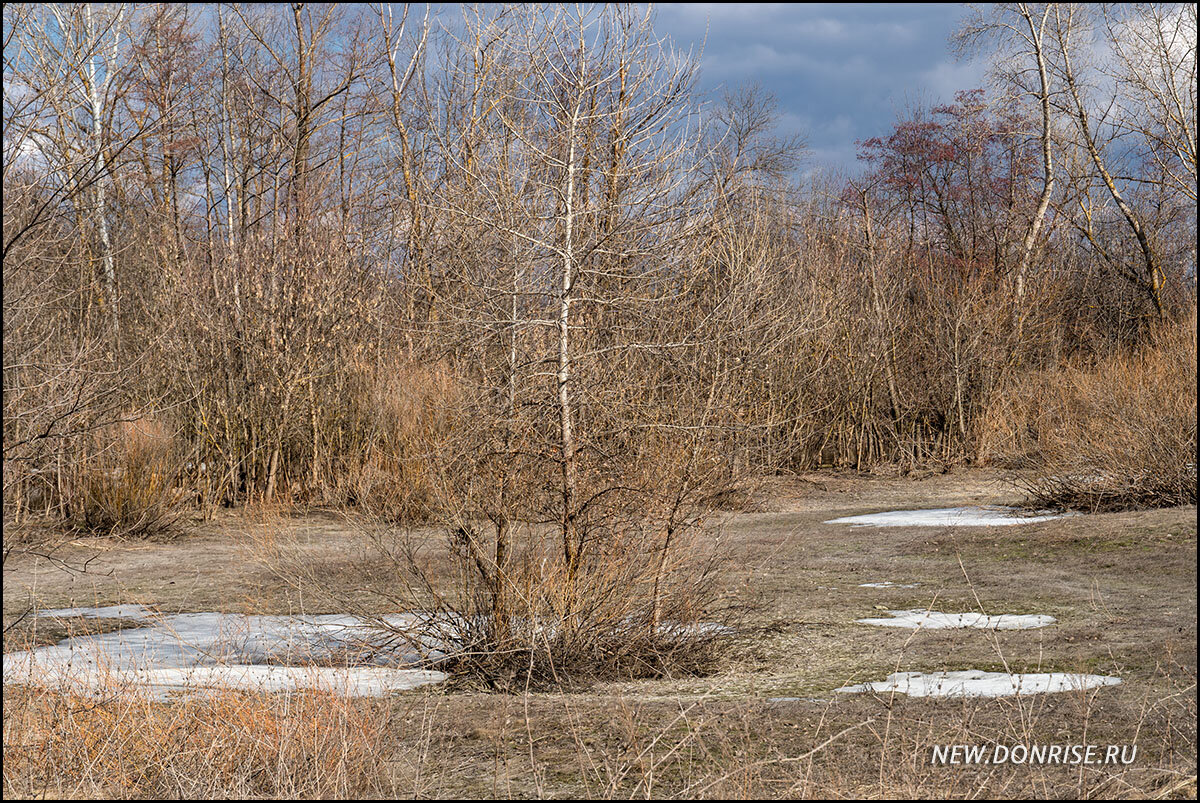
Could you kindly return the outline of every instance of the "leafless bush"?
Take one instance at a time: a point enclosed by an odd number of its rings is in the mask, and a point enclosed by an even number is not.
[[[478,525],[464,525],[440,538],[426,529],[410,532],[378,531],[373,534],[377,558],[389,567],[390,581],[363,582],[374,600],[385,599],[395,609],[421,611],[415,623],[396,630],[398,642],[436,651],[438,665],[453,671],[456,684],[512,691],[524,688],[577,688],[601,680],[705,674],[715,668],[727,647],[734,615],[722,602],[714,581],[718,553],[710,537],[691,530],[677,532],[667,552],[660,538],[629,532],[593,551],[573,576],[563,564],[553,529],[542,526],[514,526],[508,535],[511,550],[504,576],[494,580],[493,571],[474,563],[482,533]],[[287,566],[286,573],[293,578],[305,572],[304,566]],[[505,584],[498,594],[494,583]]]
[[[363,367],[350,375],[340,412],[345,420],[343,441],[337,444],[335,479],[338,499],[369,514],[399,520],[421,520],[436,512],[432,472],[432,451],[444,438],[448,427],[462,424],[455,420],[457,386],[451,370],[443,365],[424,366],[396,361],[373,367]]]
[[[179,487],[181,456],[173,434],[159,419],[141,418],[103,428],[86,441],[88,448],[81,448],[65,482],[66,492],[67,520],[75,526],[93,533],[123,537],[144,537],[167,531],[180,515],[185,501],[185,491]]]
[[[1032,468],[1033,474],[1026,482],[1034,502],[1083,510],[1105,510],[1195,504],[1196,498],[1196,320],[1194,313],[1186,320],[1161,324],[1141,349],[1120,352],[1091,364],[1064,366],[1013,388],[994,409],[989,449]]]

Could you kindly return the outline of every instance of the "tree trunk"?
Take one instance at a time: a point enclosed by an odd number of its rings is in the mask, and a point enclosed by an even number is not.
[[[564,555],[569,580],[573,581],[579,565],[581,544],[576,544],[572,518],[577,489],[575,440],[572,427],[574,414],[571,393],[571,351],[570,314],[574,283],[575,255],[573,250],[575,177],[576,169],[576,133],[581,107],[577,100],[572,116],[568,133],[567,182],[565,199],[564,244],[558,322],[559,341],[557,378],[560,421],[562,489],[562,514],[561,527]]]
[[[1064,34],[1060,20],[1058,32],[1063,58],[1064,73],[1075,108],[1075,117],[1088,154],[1102,181],[1134,234],[1142,256],[1146,275],[1141,283],[1160,317],[1164,314],[1161,291],[1166,279],[1147,233],[1138,216],[1126,202],[1116,186],[1114,179],[1106,167],[1093,138],[1086,109],[1082,100],[1070,60],[1068,42],[1069,30]]]
[[[1037,209],[1022,244],[1022,252],[1015,279],[1015,315],[1019,342],[1023,332],[1025,287],[1027,274],[1036,242],[1052,197],[1055,184],[1051,145],[1051,117],[1049,84],[1044,51],[1042,46],[1044,31],[1050,8],[1049,3],[1044,10],[1040,24],[1036,27],[1026,5],[1022,4],[1019,11],[1028,25],[1036,59],[1040,83],[1039,97],[1042,115],[1041,136],[1043,171],[1043,186]]]

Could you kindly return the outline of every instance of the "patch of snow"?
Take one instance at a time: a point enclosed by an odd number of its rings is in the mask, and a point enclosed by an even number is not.
[[[1121,678],[1086,674],[1042,673],[1013,674],[967,670],[930,673],[910,672],[892,673],[885,681],[848,686],[834,690],[841,693],[890,692],[902,693],[912,697],[998,697],[1074,691],[1120,684]]]
[[[1065,517],[1073,514],[1041,511],[1033,515],[1024,515],[1019,509],[1004,507],[960,507],[939,509],[891,511],[832,519],[824,522],[862,526],[897,527],[984,526],[1005,526],[1040,522]]]
[[[919,586],[919,583],[903,584],[895,583],[891,581],[882,581],[884,582],[870,583],[864,583],[859,585],[859,587],[876,588],[915,588]]]
[[[101,691],[108,693],[135,687],[145,688],[156,699],[165,699],[170,691],[186,691],[208,688],[228,688],[248,691],[281,692],[303,689],[323,690],[353,696],[382,696],[390,692],[408,690],[446,680],[450,676],[440,671],[375,667],[290,666],[253,664],[221,664],[166,668],[143,667],[115,669],[93,661],[76,664],[4,657],[4,683],[33,683],[70,688],[78,692]]]
[[[893,618],[858,619],[859,623],[887,627],[932,629],[967,628],[1005,630],[1042,628],[1057,621],[1054,617],[1046,615],[1029,615],[1005,614],[990,616],[980,613],[967,613],[953,614],[927,610],[890,610],[886,612]]]
[[[187,613],[152,617],[138,606],[44,610],[40,615],[137,619],[143,626],[70,638],[51,646],[4,655],[3,676],[5,683],[26,682],[65,683],[98,689],[131,684],[144,685],[159,693],[188,686],[205,687],[217,685],[273,691],[301,688],[344,688],[349,694],[379,694],[445,680],[446,674],[415,668],[420,663],[445,657],[428,636],[405,637],[404,631],[422,623],[418,616],[399,614],[382,617],[376,622],[343,614],[304,616],[248,616],[218,613]]]
[[[734,628],[723,624],[712,622],[702,622],[692,625],[686,625],[670,622],[659,624],[657,632],[661,635],[676,638],[718,636],[727,636],[735,633]]]

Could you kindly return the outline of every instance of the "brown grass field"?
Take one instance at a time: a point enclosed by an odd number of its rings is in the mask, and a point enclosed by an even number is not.
[[[564,691],[488,694],[454,682],[375,700],[336,700],[323,695],[216,694],[158,703],[139,698],[79,699],[48,690],[4,689],[4,797],[392,797],[975,797],[1196,797],[1196,507],[1090,515],[1011,527],[961,528],[859,528],[822,523],[829,518],[879,510],[1018,502],[1021,496],[998,472],[974,468],[920,479],[817,473],[770,482],[747,513],[726,514],[708,537],[723,540],[720,586],[740,625],[716,671],[704,676],[603,683]],[[388,580],[358,529],[333,514],[281,515],[239,512],[189,526],[175,539],[138,542],[84,538],[64,543],[49,559],[32,553],[10,555],[4,567],[5,652],[52,641],[98,623],[20,618],[27,609],[140,602],[166,612],[333,613],[332,600],[370,606],[366,586]],[[891,672],[946,669],[1085,672],[1120,676],[1123,684],[1089,691],[990,700],[920,699],[832,693],[841,685],[882,679]],[[1138,744],[1137,758],[1130,766],[932,765],[936,744]],[[856,624],[880,607],[1051,614],[1058,624],[1030,631],[912,631]],[[266,544],[307,566],[312,580],[289,582],[265,561]],[[916,588],[862,588],[860,583],[920,583]]]

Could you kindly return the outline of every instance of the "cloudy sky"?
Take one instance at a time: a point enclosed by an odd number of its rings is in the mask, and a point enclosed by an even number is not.
[[[783,132],[805,134],[810,146],[807,169],[826,167],[857,171],[854,141],[885,133],[897,112],[913,101],[951,100],[956,91],[982,85],[985,69],[981,62],[960,62],[951,52],[948,39],[967,9],[957,4],[698,4],[659,4],[655,29],[670,36],[680,49],[703,47],[701,84],[710,91],[755,81],[777,98]]]

